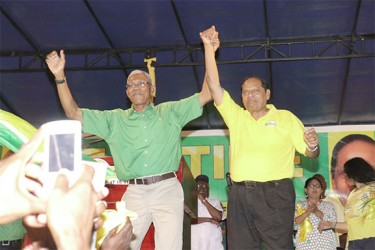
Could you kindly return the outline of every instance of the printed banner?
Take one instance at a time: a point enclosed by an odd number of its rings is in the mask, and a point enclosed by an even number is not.
[[[337,168],[332,168],[332,152],[339,141],[349,135],[365,135],[374,141],[375,135],[375,125],[360,125],[356,126],[340,126],[318,127],[315,128],[319,136],[320,154],[317,159],[311,159],[297,153],[295,157],[295,168],[293,181],[296,192],[297,201],[305,197],[304,186],[306,179],[318,173],[324,177],[327,183],[327,193],[335,197],[340,204],[345,206],[346,198],[350,190],[347,181],[344,177],[342,166]],[[204,174],[208,176],[210,181],[210,196],[221,201],[225,209],[228,200],[226,175],[230,170],[229,130],[198,130],[196,131],[183,131],[181,135],[182,139],[182,152],[185,159],[191,170],[194,177],[200,174]],[[110,156],[110,151],[108,145],[101,139],[97,137],[86,137],[82,143],[84,154],[93,158],[97,157]],[[364,153],[364,149],[357,146],[344,154],[356,154],[360,152]],[[8,139],[1,145],[11,147],[19,141]],[[5,147],[0,147],[0,155],[2,159],[8,153],[9,149]],[[370,154],[375,162],[375,152],[373,148],[366,153]],[[2,130],[7,136],[12,133],[8,132],[8,128],[4,126]],[[5,136],[3,139],[9,138]]]
[[[210,196],[220,200],[225,208],[228,200],[227,189],[226,173],[230,172],[229,134],[228,130],[198,130],[196,131],[183,131],[181,135],[183,148],[182,151],[186,161],[190,168],[194,177],[200,174],[204,174],[208,176],[210,181]],[[332,151],[337,142],[347,135],[354,134],[360,134],[365,135],[373,139],[375,138],[375,125],[361,125],[359,126],[340,126],[318,127],[315,128],[319,136],[320,154],[317,159],[311,159],[297,153],[295,157],[295,169],[293,181],[295,187],[297,200],[299,200],[305,197],[304,186],[306,179],[318,173],[324,177],[327,183],[327,193],[335,193],[334,188],[341,189],[344,193],[348,191],[347,183],[339,183],[340,179],[336,177],[337,183],[332,183],[331,166]],[[107,145],[103,142],[93,144],[89,140],[86,145],[94,144],[92,148],[87,148],[84,152],[92,157],[99,156],[108,155],[109,150]]]

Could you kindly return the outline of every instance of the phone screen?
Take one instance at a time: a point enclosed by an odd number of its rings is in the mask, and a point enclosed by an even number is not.
[[[75,140],[73,132],[72,134],[53,134],[49,136],[50,141],[49,148],[49,172],[57,172],[63,168],[67,169],[70,171],[74,171],[75,155],[74,156],[75,148]]]

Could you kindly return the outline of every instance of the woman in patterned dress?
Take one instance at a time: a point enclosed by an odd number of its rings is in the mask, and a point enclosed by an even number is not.
[[[334,232],[331,230],[327,230],[320,233],[318,230],[318,225],[320,221],[329,221],[333,222],[337,221],[336,214],[333,204],[322,200],[325,190],[323,184],[318,178],[314,176],[306,180],[305,187],[306,199],[301,200],[296,204],[295,219],[295,229],[297,230],[296,239],[296,250],[314,250],[319,249],[332,250],[336,250],[336,240]]]

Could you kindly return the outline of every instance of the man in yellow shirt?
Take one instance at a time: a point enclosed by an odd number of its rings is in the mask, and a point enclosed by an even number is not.
[[[228,248],[233,249],[261,249],[262,243],[269,249],[293,249],[293,228],[295,193],[291,179],[293,175],[295,150],[308,157],[315,158],[319,156],[318,136],[314,129],[305,130],[303,125],[297,117],[287,110],[279,110],[267,103],[270,97],[270,90],[266,82],[259,77],[255,76],[245,78],[242,84],[242,99],[245,109],[236,104],[227,92],[221,87],[214,55],[214,48],[219,46],[215,26],[200,34],[205,47],[205,60],[208,84],[216,106],[229,129],[231,150],[231,174],[234,184],[230,190],[228,204]]]

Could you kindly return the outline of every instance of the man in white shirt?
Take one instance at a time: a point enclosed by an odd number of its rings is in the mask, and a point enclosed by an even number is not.
[[[222,231],[220,226],[220,222],[226,218],[223,212],[223,209],[219,200],[209,198],[209,178],[205,175],[200,175],[195,178],[198,186],[198,216],[197,221],[193,221],[194,224],[191,225],[191,250],[220,250],[224,249],[222,241],[223,239]]]

